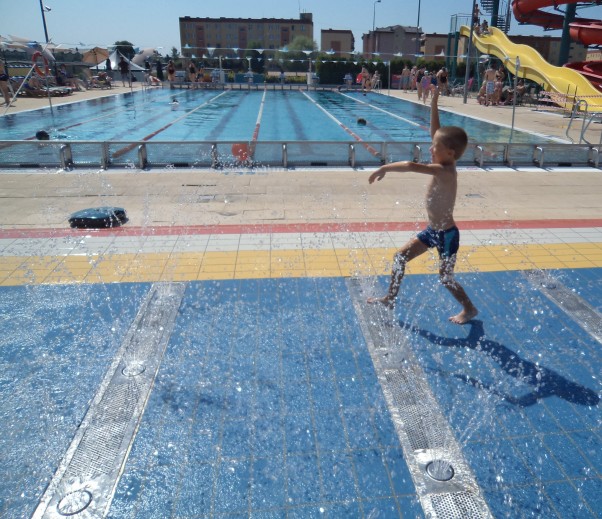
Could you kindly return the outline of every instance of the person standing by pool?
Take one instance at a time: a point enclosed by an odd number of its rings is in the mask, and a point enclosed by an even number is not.
[[[446,67],[442,67],[437,73],[436,77],[440,93],[446,95],[450,95],[449,85],[448,84],[448,73]]]
[[[366,95],[366,92],[371,90],[371,77],[370,73],[364,65],[361,70],[361,74],[362,90],[364,95]]]
[[[456,162],[462,155],[467,147],[468,139],[465,131],[461,128],[453,126],[440,126],[438,107],[439,91],[433,85],[431,107],[431,130],[432,144],[430,149],[432,161],[429,165],[409,161],[397,162],[383,165],[369,176],[369,184],[383,179],[388,172],[414,172],[430,175],[431,179],[426,194],[426,209],[428,217],[428,227],[411,239],[395,254],[388,292],[384,297],[369,297],[367,303],[380,303],[391,309],[394,306],[405,271],[406,264],[424,253],[430,248],[436,247],[439,255],[439,279],[442,284],[462,306],[462,312],[448,318],[451,322],[464,325],[477,315],[478,311],[462,287],[454,278],[454,271],[460,240],[460,234],[453,217],[453,213],[457,194],[457,177]]]
[[[429,96],[432,76],[428,71],[424,71],[424,74],[420,82],[421,87],[420,89],[422,97],[423,103],[425,104]]]
[[[8,83],[9,81],[9,77],[5,67],[4,62],[0,61],[0,90],[4,97],[5,101],[4,105],[10,106],[11,102],[11,95]]]
[[[486,92],[485,106],[489,106],[491,104],[493,95],[494,95],[495,87],[496,71],[491,62],[485,72],[484,77]]]
[[[400,85],[400,89],[402,89],[407,93],[410,86],[410,80],[411,72],[406,63],[401,73]]]
[[[189,79],[190,83],[192,83],[193,89],[197,78],[197,70],[195,65],[193,61],[189,61],[188,67]]]
[[[421,67],[417,69],[416,76],[416,88],[417,92],[418,100],[422,100],[422,80],[426,72],[426,71],[425,67]]]
[[[125,86],[126,81],[128,82],[128,86],[131,87],[131,80],[129,64],[122,55],[118,65],[120,71],[122,82],[122,86],[126,87]]]
[[[167,73],[168,81],[172,82],[176,80],[176,69],[173,60],[169,60],[167,67]]]

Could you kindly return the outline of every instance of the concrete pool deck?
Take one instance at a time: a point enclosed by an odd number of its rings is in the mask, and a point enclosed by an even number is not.
[[[0,445],[0,468],[7,476],[0,485],[0,517],[62,517],[81,507],[75,518],[94,513],[111,517],[422,517],[426,511],[445,518],[452,510],[470,511],[474,517],[598,517],[602,508],[602,421],[599,408],[602,263],[602,171],[592,168],[520,169],[462,167],[455,215],[463,234],[457,274],[481,310],[479,318],[463,328],[446,322],[455,305],[436,285],[434,258],[428,255],[410,266],[403,290],[405,297],[393,314],[377,315],[362,302],[367,292],[384,290],[394,250],[423,226],[424,178],[415,174],[393,175],[373,186],[367,185],[368,170],[212,170],[0,171],[0,294],[2,346],[0,362],[0,412],[6,425]],[[130,221],[121,228],[98,231],[69,229],[67,217],[78,209],[108,205],[126,208]],[[455,461],[457,487],[436,486],[421,478],[421,456],[455,453],[455,442],[462,452]],[[135,429],[110,460],[99,453],[112,451],[103,429],[89,426],[111,423],[111,438],[118,435],[120,412],[107,413],[101,402],[115,388],[111,408],[142,407],[131,415]],[[567,119],[520,106],[517,128],[563,139]],[[456,98],[441,98],[441,108],[510,124],[509,107],[484,107]],[[430,431],[412,426],[422,409],[454,437],[441,447]],[[134,399],[151,364],[157,372],[147,392]],[[152,350],[153,333],[135,342],[144,322],[159,338]],[[100,474],[116,473],[110,483],[98,484]],[[600,129],[593,127],[589,138],[598,143]],[[418,394],[421,405],[407,403]]]

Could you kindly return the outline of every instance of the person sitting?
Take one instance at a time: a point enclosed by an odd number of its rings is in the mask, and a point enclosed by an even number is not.
[[[74,77],[68,73],[65,64],[62,64],[60,68],[56,77],[57,85],[62,86],[69,87],[77,91],[81,91],[86,89],[85,84],[79,79]]]
[[[486,81],[484,81],[477,95],[477,100],[480,105],[485,105],[487,101],[486,88]]]
[[[520,79],[517,84],[516,89],[514,89],[507,87],[504,88],[504,92],[506,95],[504,104],[513,104],[515,101],[517,105],[522,104],[523,97],[526,91],[523,79]],[[516,98],[514,101],[514,96]]]
[[[480,31],[482,35],[489,35],[490,33],[488,24],[487,20],[483,20],[482,24],[481,25]]]
[[[99,88],[113,88],[111,83],[112,79],[106,72],[102,71],[98,73],[98,76],[92,78],[91,82],[91,86]]]
[[[380,85],[381,81],[380,75],[378,71],[375,71],[371,81],[371,88],[374,89],[380,89]]]
[[[151,74],[148,74],[147,77],[147,82],[149,86],[161,86],[162,84],[162,82],[155,76]]]
[[[503,82],[497,77],[494,83],[494,92],[492,96],[491,97],[491,104],[495,106],[496,105],[502,104],[503,84]]]
[[[48,95],[48,91],[41,81],[37,76],[33,75],[23,81],[21,90],[26,96],[33,97],[44,97]]]
[[[516,91],[516,103],[519,104],[521,103],[526,92],[526,88],[523,79],[520,79],[517,84]]]

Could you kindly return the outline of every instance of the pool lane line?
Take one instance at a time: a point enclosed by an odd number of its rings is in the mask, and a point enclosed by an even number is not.
[[[417,127],[428,131],[430,129],[426,126],[411,120],[400,116],[389,111],[379,107],[371,103],[362,100],[341,92],[341,95],[350,99],[358,103],[364,104],[374,109],[392,117]]]
[[[120,109],[112,111],[106,114],[96,117],[91,118],[62,128],[57,129],[57,131],[62,131],[66,130],[98,120],[119,113],[125,112],[129,107],[121,107]],[[175,97],[183,94],[176,94],[169,97]],[[171,111],[171,107],[169,110],[165,110],[165,113],[169,113]],[[134,110],[136,109],[134,101],[133,106]],[[153,102],[155,101],[149,101],[149,104]],[[145,103],[145,101],[142,102]]]
[[[249,152],[251,160],[253,158],[259,134],[265,103],[267,93],[267,89],[264,89],[257,117],[255,126],[252,137],[251,144]]]
[[[178,122],[188,117],[193,113],[209,104],[217,99],[222,96],[228,93],[228,91],[225,91],[208,100],[192,110],[179,117],[167,124],[144,137],[141,140],[131,144],[121,149],[116,151],[113,155],[113,157],[118,157],[130,151],[136,147],[139,142],[149,140]]]
[[[125,111],[123,107],[117,110],[113,110],[105,114],[82,121],[63,127],[55,129],[59,132],[67,130],[90,123],[91,122],[99,120]],[[23,140],[31,141],[29,140],[36,140],[36,136],[31,136]],[[182,95],[181,93],[176,95]],[[168,113],[168,111],[165,112]]]
[[[350,128],[340,121],[332,114],[322,106],[315,100],[310,97],[306,92],[302,91],[300,92],[332,120],[337,124],[347,133],[352,136],[355,140],[363,145],[372,155],[376,157],[380,157],[380,152],[370,145],[364,142],[362,138],[350,129]]]

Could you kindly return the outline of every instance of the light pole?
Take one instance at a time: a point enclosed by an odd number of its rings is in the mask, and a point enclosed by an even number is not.
[[[377,3],[381,3],[381,0],[376,0],[374,1],[373,10],[373,33],[375,29],[375,13],[376,5]]]
[[[472,18],[473,15],[471,13],[470,30],[469,37],[466,54],[466,67],[464,83],[463,100],[463,104],[467,104],[468,90],[468,85],[470,70],[470,56],[472,52],[472,47],[474,31],[474,24]],[[477,1],[473,0],[472,12],[474,15]]]
[[[378,51],[377,50],[376,44],[375,23],[375,15],[376,5],[377,3],[381,3],[381,0],[374,0],[373,7],[373,21],[372,38],[374,39],[372,47],[374,52]]]
[[[416,63],[418,59],[418,55],[420,52],[420,22],[421,4],[421,0],[418,0],[417,20],[416,29],[416,61]]]
[[[44,32],[45,34],[45,40],[47,44],[49,43],[49,39],[48,34],[46,22],[45,15],[46,10],[50,11],[50,9],[43,5],[43,4],[42,0],[39,1],[42,16]]]

